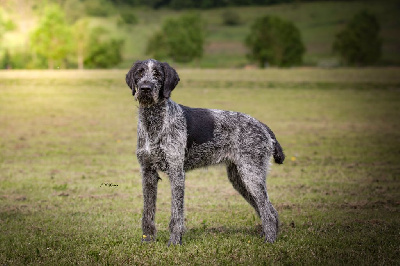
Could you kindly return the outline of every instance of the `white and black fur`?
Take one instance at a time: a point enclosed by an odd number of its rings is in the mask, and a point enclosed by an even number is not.
[[[226,164],[228,177],[233,186],[250,204],[256,211],[262,222],[263,233],[266,241],[271,243],[276,240],[279,224],[277,212],[270,202],[267,192],[266,181],[270,158],[274,157],[276,163],[283,163],[285,156],[274,134],[269,127],[255,119],[243,113],[210,109],[192,108],[177,104],[170,99],[171,92],[179,82],[179,77],[175,70],[166,63],[162,63],[155,60],[136,61],[126,75],[126,81],[139,105],[137,152],[137,157],[141,167],[144,204],[142,223],[143,236],[141,241],[154,241],[156,236],[155,218],[157,191],[157,185],[159,178],[157,171],[163,171],[169,176],[172,195],[169,244],[181,244],[184,231],[184,203],[185,171],[200,167],[222,163]]]

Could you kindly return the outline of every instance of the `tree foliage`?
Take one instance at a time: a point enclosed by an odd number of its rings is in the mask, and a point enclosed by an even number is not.
[[[245,43],[251,51],[249,55],[250,59],[257,61],[261,67],[265,67],[266,64],[286,67],[294,65],[300,65],[302,62],[302,57],[305,51],[305,48],[301,38],[300,32],[296,26],[292,22],[284,20],[280,18],[272,16],[267,16],[256,19],[252,25],[250,34],[246,38]]]
[[[223,24],[227,26],[236,26],[242,23],[241,20],[239,13],[236,12],[230,9],[229,9],[222,13],[222,16]]]
[[[34,58],[46,58],[48,62],[48,67],[53,69],[56,62],[65,67],[67,63],[74,64],[73,56],[77,58],[78,68],[82,69],[85,65],[90,68],[106,68],[114,66],[122,61],[122,52],[123,40],[109,38],[106,30],[99,28],[92,29],[89,25],[88,19],[78,19],[72,26],[67,24],[64,13],[58,5],[52,5],[46,8],[44,14],[37,27],[31,35],[31,47],[37,56]]]
[[[86,9],[85,2],[84,2],[80,0],[64,0],[62,6],[62,7],[65,12],[67,21],[70,23],[74,23],[75,22],[81,18],[86,16]]]
[[[107,38],[107,31],[103,28],[99,27],[91,30],[87,54],[84,61],[85,65],[91,68],[108,68],[116,65],[122,61],[122,49],[124,41],[123,40],[111,38],[111,39]]]
[[[1,45],[3,37],[3,36],[7,31],[11,31],[15,29],[16,28],[15,24],[11,19],[7,19],[2,8],[0,6],[0,49],[2,45]]]
[[[122,4],[127,4],[135,6],[139,6],[142,5],[157,9],[158,8],[167,7],[175,9],[196,8],[205,8],[203,9],[211,8],[233,6],[261,5],[269,5],[273,4],[293,2],[295,0],[112,0],[112,2]]]
[[[381,53],[382,40],[379,36],[380,26],[376,17],[372,14],[366,11],[362,11],[357,13],[344,29],[337,34],[333,46],[333,51],[338,53],[345,64],[352,65],[371,65],[376,63],[380,59]]]
[[[81,19],[77,21],[76,21],[74,25],[73,26],[73,35],[75,47],[75,51],[77,56],[78,68],[83,70],[84,66],[84,59],[88,52],[89,48],[90,36],[92,35],[90,34],[89,21],[86,19]]]
[[[110,15],[114,10],[113,11],[114,7],[108,0],[85,0],[84,2],[86,13],[91,16],[102,17],[106,17]]]
[[[70,28],[66,22],[64,12],[56,5],[51,5],[45,9],[44,15],[40,21],[38,26],[31,36],[31,48],[37,53],[45,57],[48,61],[48,68],[54,68],[54,63],[63,61],[72,48],[72,36]]]
[[[163,23],[161,31],[155,33],[148,41],[146,53],[158,59],[164,59],[168,57],[177,62],[189,62],[196,58],[200,58],[203,54],[203,48],[205,37],[205,31],[203,21],[199,15],[188,14],[176,19],[168,19]]]
[[[9,53],[8,49],[6,49],[3,56],[3,59],[0,66],[1,66],[2,69],[10,69],[12,65],[10,53]]]

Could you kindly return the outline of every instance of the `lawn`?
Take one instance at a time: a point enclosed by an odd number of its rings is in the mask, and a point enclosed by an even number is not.
[[[137,105],[124,81],[126,70],[90,71],[0,71],[0,263],[7,265],[44,264],[148,264],[210,264],[258,265],[267,264],[373,264],[398,265],[400,261],[400,123],[400,68],[328,69],[305,68],[254,70],[202,70],[177,68],[181,81],[172,94],[174,101],[190,106],[237,110],[251,115],[271,126],[288,157],[283,165],[273,165],[267,180],[269,195],[279,213],[281,222],[280,232],[276,244],[265,244],[260,236],[260,221],[253,210],[229,184],[223,165],[188,172],[186,183],[186,231],[182,246],[167,247],[170,209],[170,186],[166,174],[159,185],[156,221],[158,232],[157,243],[141,244],[141,220],[142,202],[141,179],[135,153],[136,139]]]

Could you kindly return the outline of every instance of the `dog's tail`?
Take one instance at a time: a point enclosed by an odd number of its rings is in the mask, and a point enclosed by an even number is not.
[[[274,158],[275,163],[279,164],[283,164],[283,163],[285,159],[285,155],[281,146],[279,142],[275,139],[274,148],[273,156]]]
[[[285,159],[285,155],[282,148],[280,144],[276,138],[274,133],[272,131],[267,125],[263,124],[267,130],[269,134],[273,140],[274,144],[274,148],[273,155],[275,163],[279,164],[283,164],[283,163]]]

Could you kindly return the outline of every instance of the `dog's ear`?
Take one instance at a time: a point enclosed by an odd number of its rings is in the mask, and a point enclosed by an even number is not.
[[[172,91],[176,86],[180,80],[180,79],[177,73],[174,68],[172,68],[169,64],[164,62],[165,63],[161,63],[161,65],[164,71],[164,78],[163,93],[163,97],[167,99],[170,97]]]
[[[131,88],[132,92],[132,95],[135,95],[136,91],[136,85],[134,76],[139,66],[139,65],[143,62],[138,60],[133,64],[131,68],[126,75],[126,81],[127,85]]]

